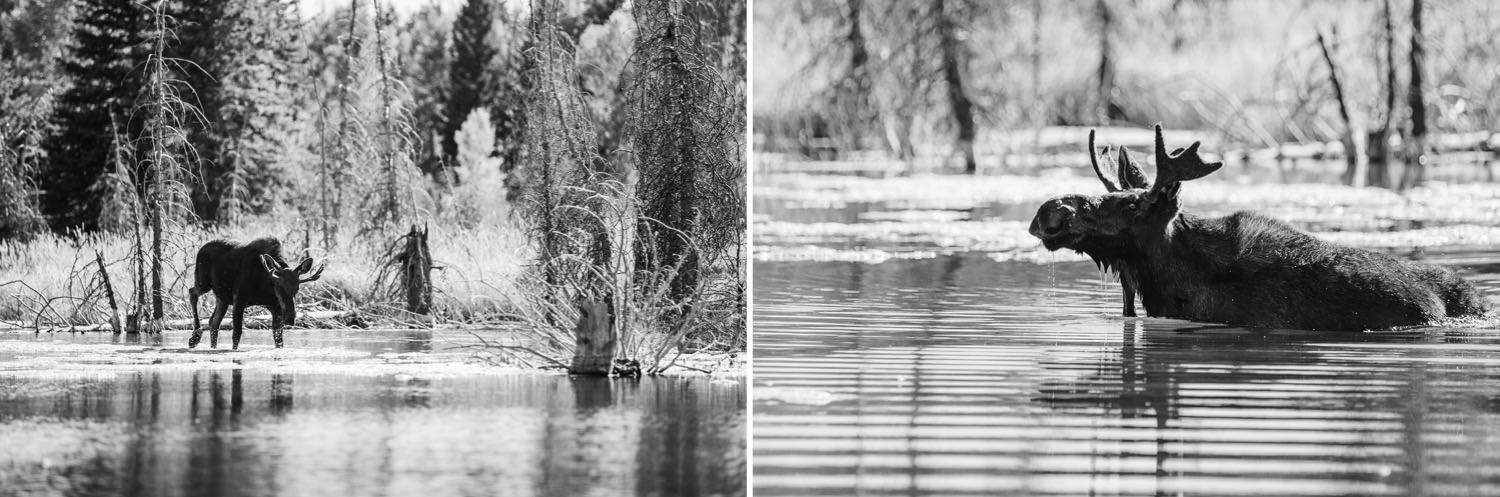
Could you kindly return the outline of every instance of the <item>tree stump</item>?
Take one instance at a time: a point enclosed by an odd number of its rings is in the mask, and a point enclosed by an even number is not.
[[[608,305],[602,302],[582,301],[577,304],[580,316],[575,331],[576,342],[574,355],[569,370],[570,374],[591,375],[609,375],[614,356],[617,341],[610,323]]]
[[[427,241],[428,231],[413,225],[410,232],[405,236],[406,245],[400,256],[402,285],[405,290],[408,311],[420,315],[430,314],[432,303],[432,292],[431,279],[432,261]]]

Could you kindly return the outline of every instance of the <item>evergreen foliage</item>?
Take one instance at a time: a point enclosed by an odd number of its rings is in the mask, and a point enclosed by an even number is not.
[[[57,131],[46,140],[44,147],[47,159],[38,183],[43,190],[42,209],[52,229],[60,232],[73,229],[98,230],[108,185],[106,171],[113,138],[112,122],[119,121],[125,136],[135,136],[140,122],[126,119],[144,82],[140,67],[144,65],[148,47],[144,35],[148,27],[145,7],[131,0],[87,0],[80,5],[73,33],[74,43],[61,66],[73,83],[57,102],[52,124]]]

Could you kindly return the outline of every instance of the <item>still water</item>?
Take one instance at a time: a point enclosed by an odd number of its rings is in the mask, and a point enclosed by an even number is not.
[[[1431,327],[1395,332],[1335,333],[1239,329],[1173,320],[1119,318],[1118,284],[1104,281],[1091,263],[998,262],[980,253],[959,253],[930,258],[879,262],[760,262],[755,267],[755,491],[758,496],[826,494],[895,495],[940,494],[1188,495],[1500,495],[1500,329],[1494,322],[1465,327]],[[1458,267],[1492,296],[1500,294],[1500,265]]]
[[[324,495],[399,496],[490,495],[743,495],[745,491],[745,385],[742,377],[662,377],[618,381],[504,370],[472,362],[465,331],[287,331],[287,349],[271,350],[268,331],[248,329],[240,352],[182,349],[187,334],[169,331],[161,339],[132,343],[103,334],[0,333],[0,495],[64,495],[215,496]]]
[[[756,177],[754,284],[754,489],[758,495],[1500,495],[1500,318],[1388,332],[1338,333],[1244,329],[1165,319],[1120,317],[1119,284],[1070,251],[1046,252],[1025,229],[1040,202],[1056,194],[1103,191],[1086,168],[1044,177],[919,175],[884,179],[793,174]],[[1185,210],[1209,216],[1252,208],[1334,241],[1427,260],[1458,270],[1500,305],[1500,184],[1436,184],[1405,193],[1317,184],[1268,184],[1231,177],[1197,182],[1183,190]]]

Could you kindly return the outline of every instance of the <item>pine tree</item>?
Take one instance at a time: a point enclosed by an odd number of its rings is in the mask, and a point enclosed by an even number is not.
[[[63,63],[64,70],[73,80],[73,84],[57,103],[53,123],[59,132],[48,139],[44,146],[47,157],[40,183],[43,190],[42,208],[53,230],[61,231],[78,228],[91,231],[97,229],[107,186],[108,156],[112,147],[111,119],[113,115],[121,122],[133,106],[142,81],[142,73],[137,68],[144,64],[147,46],[142,37],[147,25],[143,6],[131,0],[87,0],[81,5],[75,26],[73,52]],[[136,136],[130,128],[123,131],[128,136]]]
[[[0,239],[24,239],[45,229],[36,182],[37,168],[44,157],[42,142],[46,135],[47,123],[59,90],[66,83],[59,61],[66,52],[66,39],[72,23],[73,9],[70,3],[29,0],[16,2],[0,9]]]
[[[492,61],[499,51],[490,44],[490,34],[495,18],[493,0],[467,0],[454,23],[452,31],[452,62],[449,69],[449,77],[445,127],[443,131],[443,154],[445,162],[451,165],[457,152],[455,136],[472,109],[488,107],[488,100],[495,93],[494,82],[490,71]]]
[[[206,119],[190,136],[203,161],[204,180],[196,186],[194,194],[195,211],[203,218],[229,224],[246,214],[268,211],[284,177],[281,167],[290,122],[296,118],[290,103],[294,76],[303,61],[298,45],[294,5],[282,0],[257,0],[229,3],[212,0],[185,0],[177,17],[181,20],[176,55],[194,62],[181,76],[193,87]]]
[[[442,154],[443,131],[447,129],[446,110],[449,81],[451,21],[446,20],[438,4],[431,4],[414,13],[400,32],[399,64],[402,69],[402,80],[412,93],[412,122],[418,157],[418,166],[424,173],[437,175]]]

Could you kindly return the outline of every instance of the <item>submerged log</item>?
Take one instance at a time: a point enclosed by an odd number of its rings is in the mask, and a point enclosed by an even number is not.
[[[575,329],[575,351],[569,370],[570,374],[591,375],[608,375],[611,369],[617,342],[609,317],[609,306],[604,302],[582,301],[577,304],[580,316]]]

